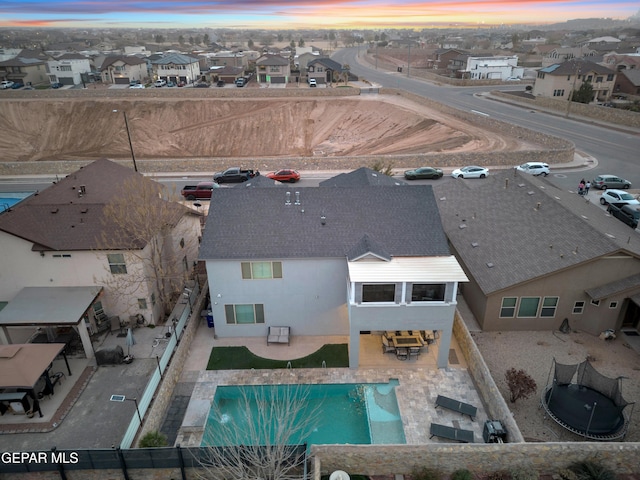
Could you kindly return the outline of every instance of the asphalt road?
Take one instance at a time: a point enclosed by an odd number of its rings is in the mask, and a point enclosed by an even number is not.
[[[605,173],[619,175],[629,180],[636,186],[640,186],[639,152],[640,148],[640,132],[629,129],[611,128],[594,124],[583,119],[548,113],[489,99],[485,94],[496,88],[482,87],[452,87],[444,85],[437,85],[396,72],[387,73],[365,65],[358,57],[358,48],[348,48],[336,52],[331,58],[341,63],[349,65],[352,72],[370,81],[386,87],[400,88],[416,94],[435,99],[443,103],[462,110],[481,112],[499,120],[567,139],[575,144],[577,150],[597,159],[598,163],[588,174],[577,170],[558,176],[549,177],[561,188],[574,189],[582,177],[589,178]],[[524,86],[506,85],[499,90],[524,90]]]

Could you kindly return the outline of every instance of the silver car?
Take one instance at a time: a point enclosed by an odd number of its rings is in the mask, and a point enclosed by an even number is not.
[[[604,174],[606,175],[600,175],[594,178],[592,182],[592,187],[597,188],[603,190],[610,188],[623,189],[629,189],[633,185],[629,181],[614,175]]]

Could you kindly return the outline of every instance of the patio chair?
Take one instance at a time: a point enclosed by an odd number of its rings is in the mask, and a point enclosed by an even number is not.
[[[394,353],[396,352],[396,348],[392,345],[389,339],[384,335],[381,336],[382,340],[382,347],[383,353]]]
[[[472,421],[476,415],[477,411],[477,407],[470,404],[446,397],[447,396],[438,395],[435,404],[436,408],[440,407],[444,408],[469,416]]]
[[[470,430],[466,430],[447,426],[439,424],[432,423],[430,427],[430,439],[434,437],[434,436],[464,443],[474,443],[474,432]]]
[[[396,355],[399,360],[404,361],[408,359],[408,353],[409,355],[408,349],[404,347],[401,347],[396,349]]]

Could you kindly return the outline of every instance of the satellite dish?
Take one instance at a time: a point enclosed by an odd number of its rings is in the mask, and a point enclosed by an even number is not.
[[[329,480],[350,480],[350,478],[349,474],[344,471],[340,470],[339,470],[332,472],[329,478]]]

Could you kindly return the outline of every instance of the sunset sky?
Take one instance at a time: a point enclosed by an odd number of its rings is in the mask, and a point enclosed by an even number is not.
[[[169,28],[208,27],[285,29],[298,28],[374,28],[395,27],[466,26],[513,24],[537,24],[552,23],[581,18],[603,18],[624,19],[638,12],[639,1],[571,0],[562,1],[544,0],[422,0],[397,2],[389,0],[146,0],[0,0],[0,27],[82,27]]]

